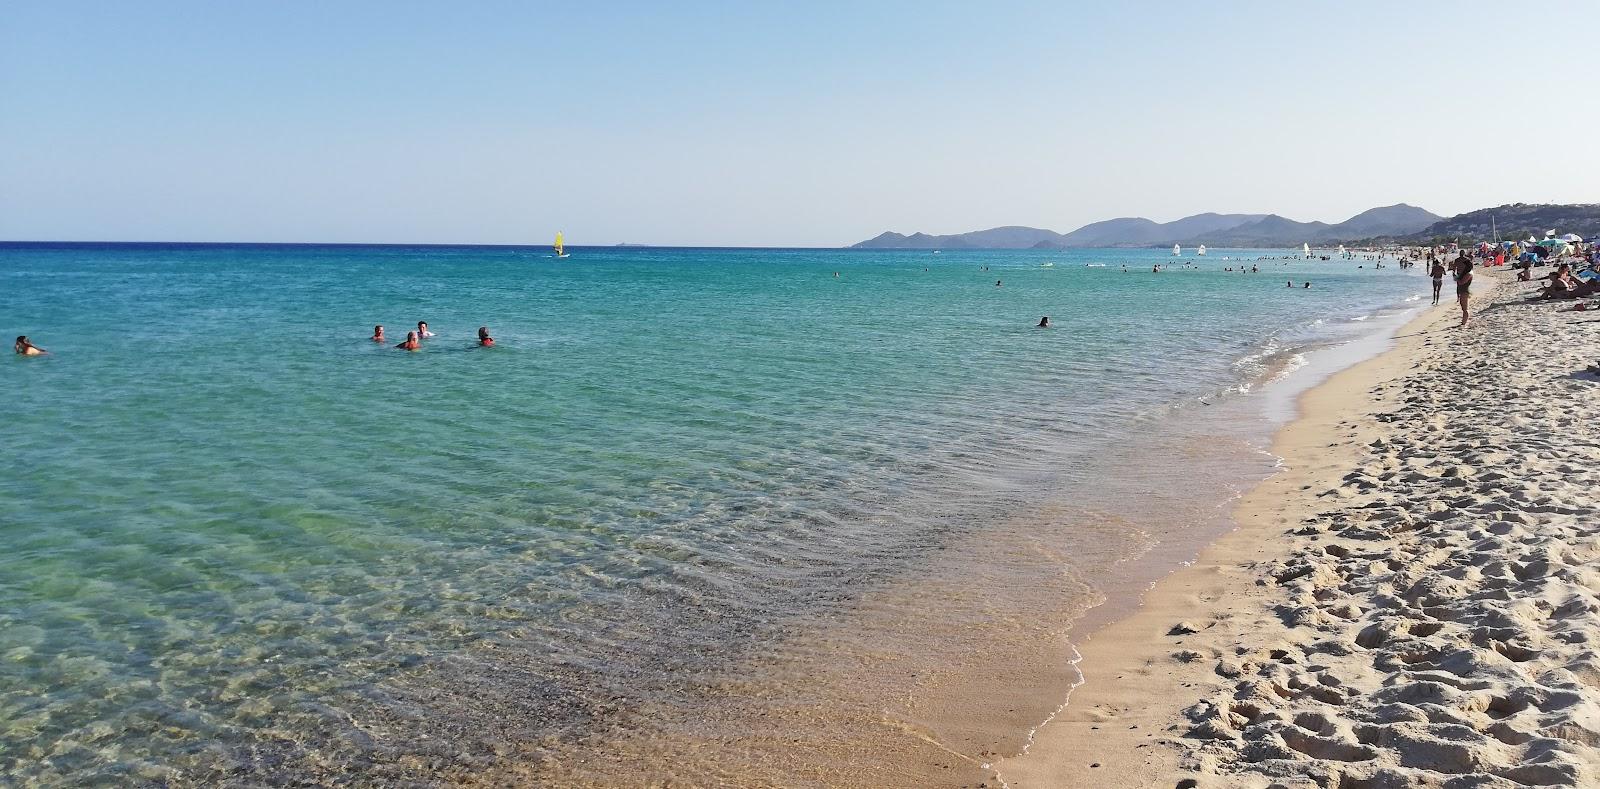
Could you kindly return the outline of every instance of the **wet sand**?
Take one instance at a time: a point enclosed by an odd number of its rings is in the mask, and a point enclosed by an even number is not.
[[[998,777],[1009,787],[1144,786],[1452,786],[1595,785],[1600,777],[1600,630],[1596,487],[1600,480],[1600,431],[1586,412],[1600,379],[1584,370],[1594,362],[1592,313],[1568,311],[1572,303],[1526,303],[1531,286],[1479,273],[1499,286],[1474,298],[1479,315],[1462,331],[1450,304],[1428,311],[1401,332],[1392,351],[1341,373],[1302,396],[1301,416],[1274,440],[1286,469],[1244,497],[1235,513],[1240,527],[1205,550],[1196,563],[1156,584],[1136,614],[1100,630],[1080,646],[1086,682],[1023,755],[997,762]]]

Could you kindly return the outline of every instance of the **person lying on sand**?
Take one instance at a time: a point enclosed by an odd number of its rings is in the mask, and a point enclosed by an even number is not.
[[[1550,283],[1541,293],[1542,298],[1555,299],[1570,298],[1579,283],[1564,270],[1550,276]]]
[[[16,354],[24,356],[37,356],[46,355],[48,352],[31,343],[26,335],[17,337],[13,347]]]

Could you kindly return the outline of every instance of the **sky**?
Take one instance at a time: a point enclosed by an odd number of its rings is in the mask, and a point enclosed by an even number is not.
[[[1509,15],[1503,3],[1476,2],[726,2],[131,2],[0,1],[0,239],[545,244],[561,229],[570,245],[843,246],[887,231],[950,233],[1014,224],[1062,230],[1121,215],[1166,221],[1202,211],[1278,213],[1299,220],[1339,221],[1368,208],[1405,201],[1445,215],[1512,202],[1600,202],[1599,2],[1523,2]]]

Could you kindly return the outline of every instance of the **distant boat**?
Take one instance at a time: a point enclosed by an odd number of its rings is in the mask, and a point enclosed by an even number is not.
[[[1309,259],[1311,256],[1311,251],[1308,243],[1304,243],[1302,249],[1304,257]]]
[[[934,250],[933,249],[932,254],[941,254],[941,251],[939,250]]]
[[[564,246],[563,235],[559,230],[555,237],[554,245],[553,245],[556,258],[566,258],[571,256],[564,252]]]
[[[1207,253],[1206,248],[1203,244],[1198,247],[1197,255],[1201,256],[1205,256]]]
[[[1172,249],[1172,256],[1181,256],[1181,249],[1180,245],[1175,244]]]
[[[1048,262],[1041,264],[1040,268],[1053,268],[1055,264],[1052,262]]]

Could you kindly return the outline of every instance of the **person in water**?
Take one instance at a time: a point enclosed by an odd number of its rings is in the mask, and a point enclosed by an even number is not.
[[[1456,283],[1456,292],[1462,315],[1460,326],[1467,326],[1469,322],[1469,313],[1468,306],[1470,298],[1470,288],[1473,276],[1473,261],[1464,253],[1453,262],[1451,267]]]
[[[1304,283],[1303,288],[1307,289],[1311,288],[1311,283],[1308,281]]]
[[[417,330],[415,333],[418,339],[431,338],[435,336],[435,334],[428,330],[428,324],[423,321],[419,321],[417,325]]]
[[[1286,282],[1286,287],[1290,288],[1294,287],[1293,286],[1292,280]]]
[[[30,342],[27,336],[23,335],[16,338],[14,345],[14,350],[16,354],[24,356],[37,356],[46,355],[48,352]]]
[[[417,332],[411,331],[407,333],[406,340],[394,347],[410,351],[414,351],[420,348]]]
[[[1002,286],[1002,282],[1001,280],[997,280],[995,284],[996,287],[1000,287]]]
[[[1443,279],[1445,275],[1446,269],[1442,262],[1435,261],[1430,270],[1430,274],[1432,281],[1432,305],[1439,305]]]
[[[386,338],[384,334],[384,327],[381,325],[375,325],[373,336],[370,338],[377,343],[382,343],[386,342]]]
[[[481,326],[478,330],[478,344],[482,347],[491,347],[496,343],[490,335],[486,326]]]
[[[1042,316],[1037,326],[1039,328],[1051,328],[1050,320],[1049,316]]]

